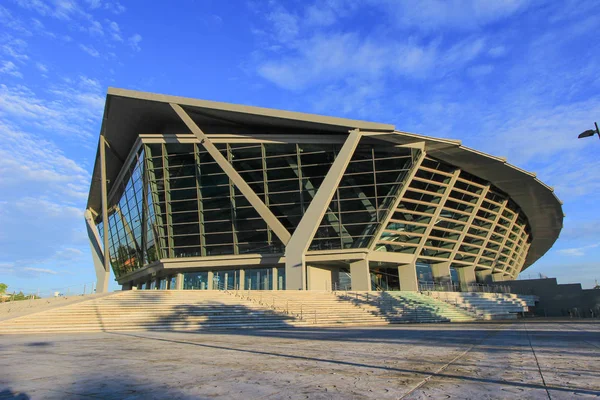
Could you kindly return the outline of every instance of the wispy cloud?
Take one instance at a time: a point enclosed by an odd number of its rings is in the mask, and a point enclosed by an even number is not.
[[[18,68],[13,62],[9,61],[5,61],[0,63],[0,74],[5,74],[10,75],[14,77],[21,78],[23,77],[22,73],[18,70]]]
[[[40,268],[28,267],[23,268],[24,272],[25,271],[43,274],[50,274],[55,275],[58,273],[55,271],[50,269]]]
[[[595,244],[580,247],[557,250],[557,253],[559,253],[563,255],[580,257],[585,255],[588,250],[596,248],[600,246],[600,242]]]
[[[136,51],[140,51],[141,49],[140,44],[142,40],[142,36],[139,34],[135,34],[130,37],[129,36],[128,42],[131,47]]]
[[[79,139],[92,137],[93,128],[89,121],[98,120],[103,108],[104,98],[99,86],[91,87],[80,86],[76,87],[66,84],[56,85],[48,89],[49,98],[45,94],[37,93],[25,86],[9,86],[0,84],[0,117],[16,119],[21,127],[30,126],[47,131],[51,131],[53,135],[68,137],[75,137]]]
[[[81,44],[79,46],[81,50],[82,50],[88,54],[93,57],[99,57],[100,55],[100,53],[92,46],[88,46]]]

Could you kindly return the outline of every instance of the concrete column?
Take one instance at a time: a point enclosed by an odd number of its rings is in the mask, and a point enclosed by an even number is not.
[[[451,281],[450,268],[450,262],[444,262],[442,263],[432,264],[431,267],[433,277],[435,282],[442,283],[447,283]]]
[[[151,284],[152,280],[150,279],[149,279],[146,284],[147,289],[145,290],[149,290],[151,288]]]
[[[103,277],[99,277],[97,284],[96,291],[98,293],[106,293],[108,290],[108,282],[110,274],[110,260],[109,233],[108,210],[108,192],[107,183],[106,160],[106,144],[104,135],[101,133],[100,140],[100,159],[101,181],[101,207],[103,226],[103,252],[104,270],[105,274]]]
[[[318,266],[307,265],[307,290],[331,290],[332,272],[330,268]]]
[[[491,283],[492,281],[491,270],[480,270],[482,271],[477,271],[475,272],[478,284],[479,283]]]
[[[272,289],[274,290],[278,290],[278,271],[277,267],[273,267],[272,270]]]
[[[400,291],[418,291],[418,283],[416,269],[416,263],[411,263],[398,266],[398,274],[400,282]]]
[[[95,224],[92,212],[88,209],[84,213],[89,241],[95,270],[97,279],[96,289],[98,293],[108,287],[109,274],[105,268],[105,261],[99,233]]]
[[[348,136],[307,209],[285,248],[286,267],[286,289],[297,290],[305,290],[307,286],[307,273],[305,261],[305,254],[334,195],[340,181],[361,138],[360,130],[351,130]]]
[[[182,290],[183,288],[183,284],[184,280],[183,273],[177,273],[176,276],[175,287],[174,289],[178,290]]]
[[[245,290],[246,285],[245,282],[245,271],[244,269],[240,269],[239,272],[239,280],[238,282],[239,286],[239,290]]]
[[[132,284],[133,283],[129,282],[122,285],[122,290],[131,290],[132,288]]]
[[[361,260],[350,263],[350,267],[351,281],[352,290],[361,291],[371,291],[371,281],[369,267],[369,263],[367,259]]]
[[[213,271],[208,271],[207,284],[207,290],[213,290],[213,281],[214,275]]]
[[[160,277],[157,277],[154,279],[155,285],[156,290],[160,290]]]
[[[476,283],[475,268],[474,266],[468,266],[464,267],[457,267],[456,269],[458,274],[460,285],[461,291],[465,292],[468,291],[470,284]]]

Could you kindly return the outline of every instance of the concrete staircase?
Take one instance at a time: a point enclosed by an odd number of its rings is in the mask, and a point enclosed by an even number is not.
[[[110,294],[103,297],[92,296],[79,302],[39,311],[0,321],[0,334],[48,333],[53,332],[82,332],[148,330],[191,331],[208,329],[309,327],[370,326],[405,323],[466,322],[480,319],[511,319],[535,304],[535,296],[525,296],[483,293],[430,292],[426,295],[416,292],[338,292],[314,291],[191,291],[187,290],[151,291],[138,291],[134,290]]]
[[[270,307],[276,311],[293,316],[297,320],[290,322],[295,326],[312,326],[327,327],[368,325],[369,326],[390,324],[390,321],[380,314],[372,312],[364,307],[359,307],[352,299],[331,292],[323,291],[233,291],[232,294],[254,302],[262,306]]]
[[[291,326],[295,318],[254,302],[240,298],[224,292],[214,291],[126,291],[99,298],[6,320],[0,322],[0,334],[13,334],[59,332],[83,332],[145,330],[194,330],[222,328],[279,328]]]
[[[477,315],[468,311],[439,300],[421,294],[417,292],[399,292],[392,291],[388,292],[338,292],[340,297],[344,297],[360,307],[375,315],[381,316],[390,323],[427,323],[450,322],[469,322],[477,320]]]
[[[453,292],[427,292],[428,296],[474,313],[478,315],[481,319],[490,320],[517,319],[519,313],[528,312],[530,307],[535,306],[536,296],[498,293],[485,293],[469,292],[465,293]]]

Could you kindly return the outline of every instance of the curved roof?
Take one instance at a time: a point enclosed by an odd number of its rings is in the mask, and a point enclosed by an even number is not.
[[[111,148],[106,152],[108,188],[109,192],[139,134],[166,133],[180,133],[189,131],[173,110],[169,103],[180,104],[207,134],[221,133],[254,134],[281,134],[283,129],[288,134],[348,134],[348,130],[357,129],[370,132],[374,138],[398,144],[425,142],[425,149],[428,154],[488,181],[511,197],[521,208],[529,220],[533,239],[523,269],[528,267],[550,249],[558,237],[563,225],[562,203],[555,195],[552,188],[537,179],[535,175],[507,163],[506,159],[492,156],[463,146],[459,141],[429,137],[395,130],[394,125],[279,110],[201,100],[114,88],[108,88],[101,131]],[[97,152],[87,206],[98,213],[101,208],[99,151]]]

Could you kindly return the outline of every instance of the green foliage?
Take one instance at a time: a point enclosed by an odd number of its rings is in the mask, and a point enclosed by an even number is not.
[[[17,301],[33,299],[39,299],[40,297],[36,295],[33,294],[27,295],[21,291],[18,293],[14,293],[9,295],[9,297],[5,297],[2,301]]]
[[[8,285],[4,283],[0,283],[0,294],[1,294],[5,293],[8,287]]]

